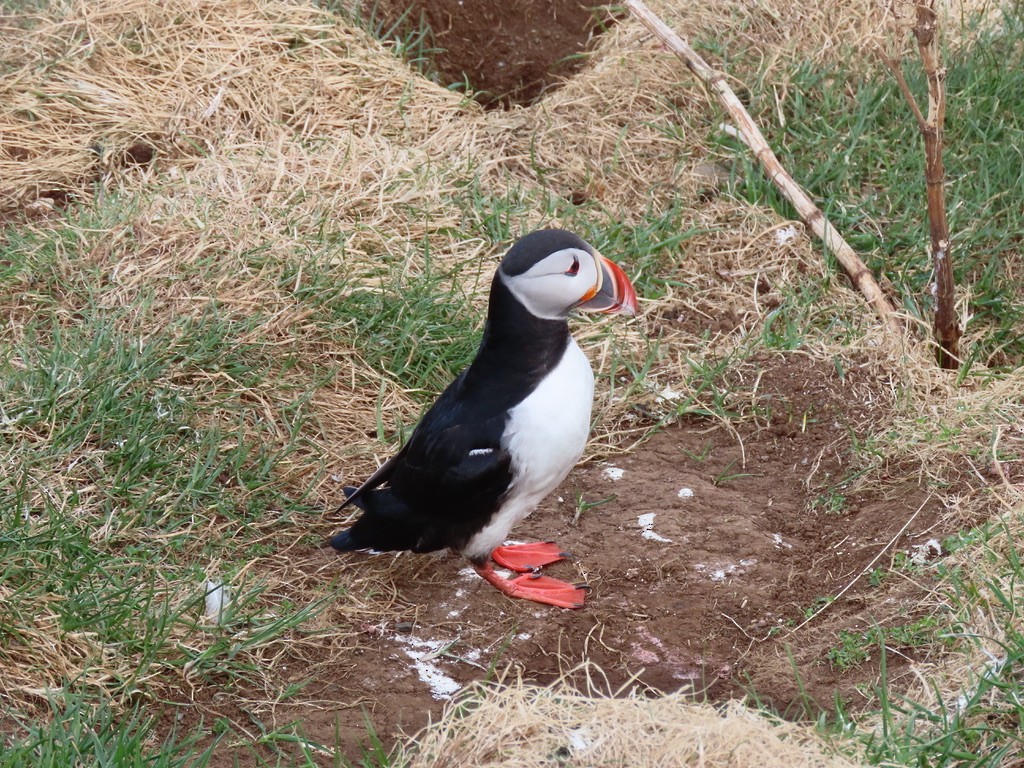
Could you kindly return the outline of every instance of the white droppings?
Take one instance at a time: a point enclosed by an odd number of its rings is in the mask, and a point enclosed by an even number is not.
[[[731,576],[736,576],[743,575],[747,569],[757,564],[757,559],[753,558],[742,559],[739,564],[729,563],[718,563],[711,565],[699,563],[694,566],[695,570],[704,575],[713,582],[717,583],[721,583]]]
[[[569,747],[573,754],[579,754],[588,750],[593,746],[594,742],[588,730],[581,728],[571,730],[569,737]]]
[[[458,571],[457,575],[463,580],[468,581],[475,581],[480,578],[476,572],[472,567],[466,567]],[[511,576],[511,571],[498,567],[494,567],[494,571],[502,577],[507,578]],[[462,597],[466,592],[461,589],[456,592],[456,597]]]
[[[207,580],[204,585],[205,591],[205,618],[212,623],[221,624],[231,603],[231,595],[229,589],[219,581]]]
[[[524,641],[530,639],[532,635],[529,633],[524,632],[516,635],[515,639]]]
[[[966,692],[962,693],[957,697],[956,706],[957,710],[961,713],[966,710],[969,702],[978,698],[981,686],[985,681],[999,678],[1003,673],[1003,669],[1009,658],[1005,656],[997,656],[983,646],[979,649],[989,658],[989,663],[985,665],[984,671],[979,677],[981,681],[974,689],[970,696]]]
[[[643,538],[654,541],[664,543],[671,543],[672,539],[662,536],[653,531],[649,530],[644,530],[642,533]]]
[[[916,565],[924,565],[933,556],[939,557],[943,554],[941,545],[937,539],[932,538],[922,544],[916,545],[911,548],[910,561]]]
[[[625,470],[609,464],[603,467],[602,473],[609,479],[613,481],[618,481],[623,477]]]
[[[776,548],[783,548],[792,549],[793,545],[784,541],[782,537],[781,533],[773,533],[772,536],[773,543]]]
[[[638,516],[637,523],[641,529],[643,538],[654,541],[665,543],[671,543],[671,539],[662,536],[653,531],[654,521],[657,513],[646,513]]]
[[[690,488],[684,487],[679,489],[677,496],[680,498],[690,498],[694,496],[694,491]]]
[[[776,240],[779,245],[783,245],[794,238],[798,236],[798,231],[793,225],[789,225],[780,229],[776,230],[775,235]]]
[[[677,391],[668,386],[667,386],[657,394],[657,399],[663,401],[667,401],[669,402],[678,400],[683,397],[683,393]]]
[[[413,637],[406,635],[395,635],[394,639],[407,647],[403,652],[413,661],[412,665],[421,681],[425,683],[430,689],[432,697],[436,700],[447,700],[452,698],[463,686],[444,672],[434,661],[447,643],[441,640],[430,640]]]

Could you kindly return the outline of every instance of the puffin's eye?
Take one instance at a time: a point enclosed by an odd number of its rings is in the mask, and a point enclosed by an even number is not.
[[[575,276],[579,271],[579,259],[576,257],[574,257],[572,266],[565,272],[566,275],[571,276]]]

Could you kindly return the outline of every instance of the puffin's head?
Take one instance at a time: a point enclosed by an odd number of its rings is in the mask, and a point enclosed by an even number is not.
[[[564,319],[574,309],[606,313],[637,314],[637,299],[635,290],[624,272],[578,236],[561,229],[545,229],[528,234],[515,243],[503,259],[498,270],[498,277],[520,302],[535,316],[547,319]]]

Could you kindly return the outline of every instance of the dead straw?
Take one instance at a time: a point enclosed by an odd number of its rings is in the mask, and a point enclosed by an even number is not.
[[[771,768],[843,768],[856,764],[832,751],[810,727],[761,716],[736,699],[721,707],[695,702],[685,690],[659,696],[642,690],[614,691],[600,682],[601,671],[589,663],[544,688],[517,679],[498,685],[479,684],[448,706],[440,721],[419,734],[403,756],[412,768],[436,768],[465,765],[512,766],[523,768],[560,765],[700,766],[704,768],[739,768],[755,765]],[[584,684],[574,681],[585,675]]]
[[[637,18],[666,44],[669,49],[686,64],[690,70],[713,90],[738,127],[738,137],[751,149],[771,180],[794,206],[807,226],[817,235],[843,266],[852,281],[892,332],[899,335],[902,331],[893,307],[884,295],[868,268],[810,198],[783,167],[759,129],[727,82],[725,75],[712,69],[692,47],[669,27],[640,0],[627,0],[626,5]]]

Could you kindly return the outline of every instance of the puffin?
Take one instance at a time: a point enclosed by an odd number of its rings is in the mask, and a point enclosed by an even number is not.
[[[505,254],[492,279],[483,336],[474,360],[440,395],[415,428],[405,445],[358,487],[345,487],[346,498],[339,511],[352,504],[363,512],[353,525],[328,540],[335,551],[408,551],[423,553],[449,549],[465,557],[478,574],[505,595],[563,608],[582,608],[589,586],[561,581],[539,573],[542,567],[569,557],[553,542],[504,544],[511,530],[560,484],[582,455],[590,429],[595,377],[588,360],[569,332],[568,316],[575,310],[631,316],[637,314],[637,295],[624,271],[580,237],[562,229],[542,229],[523,236]],[[491,561],[520,575],[508,579],[494,570]]]

